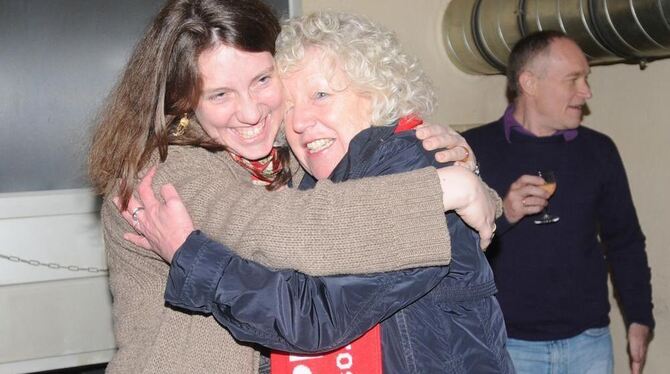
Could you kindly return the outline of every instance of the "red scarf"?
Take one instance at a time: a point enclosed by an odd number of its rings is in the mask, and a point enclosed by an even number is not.
[[[272,150],[268,156],[262,159],[254,161],[250,161],[234,153],[228,152],[237,163],[250,172],[252,180],[252,183],[260,185],[268,185],[272,183],[276,177],[282,170],[282,166],[280,161],[277,156],[277,148],[273,147]],[[414,115],[409,115],[400,119],[398,125],[396,126],[395,133],[406,131],[414,128],[423,122],[420,118]]]
[[[415,115],[411,114],[400,119],[393,133],[398,133],[410,130],[423,123],[422,119]]]
[[[250,172],[252,181],[252,183],[259,185],[268,185],[272,183],[276,177],[282,170],[282,165],[277,155],[277,148],[272,147],[272,150],[268,156],[260,160],[250,161],[234,153],[230,152],[229,153],[234,161]]]

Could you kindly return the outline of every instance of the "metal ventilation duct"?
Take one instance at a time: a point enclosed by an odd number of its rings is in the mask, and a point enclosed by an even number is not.
[[[538,31],[549,30],[560,30],[578,41],[587,57],[593,62],[613,62],[621,59],[599,42],[593,24],[588,0],[525,0],[524,25],[526,34]]]
[[[496,74],[504,71],[507,59],[512,47],[523,36],[539,30],[560,30],[576,40],[584,51],[591,64],[599,64],[621,62],[638,62],[643,65],[647,61],[670,56],[670,0],[452,0],[447,8],[443,21],[443,31],[447,53],[454,64],[466,73],[475,74]]]
[[[470,74],[495,74],[499,71],[485,60],[478,47],[475,42],[474,29],[475,22],[474,18],[476,1],[468,0],[452,0],[444,16],[442,26],[442,31],[444,38],[444,44],[450,59],[460,70]]]
[[[670,11],[670,1],[664,0],[638,0],[630,1],[590,0],[591,12],[596,29],[604,45],[616,54],[627,59],[639,59],[659,57],[664,57],[670,55],[670,18],[667,17]]]
[[[476,29],[475,39],[483,52],[484,58],[488,61],[495,67],[500,70],[504,69],[509,55],[513,46],[522,36],[517,20],[517,13],[523,1],[515,0],[500,1],[498,0],[479,0],[476,7],[475,20]]]

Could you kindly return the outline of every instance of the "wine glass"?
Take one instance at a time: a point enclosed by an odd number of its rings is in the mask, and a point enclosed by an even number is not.
[[[537,172],[537,175],[541,177],[545,180],[545,184],[539,187],[544,189],[550,193],[550,197],[553,195],[557,187],[556,177],[553,171],[549,170],[541,170]],[[558,222],[560,219],[560,217],[549,214],[548,205],[544,208],[542,216],[534,220],[534,224],[546,224]]]

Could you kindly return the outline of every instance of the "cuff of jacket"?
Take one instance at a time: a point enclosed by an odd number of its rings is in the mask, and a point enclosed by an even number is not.
[[[186,240],[175,254],[169,271],[164,298],[167,303],[173,306],[206,313],[211,313],[211,306],[219,281],[223,274],[226,267],[230,261],[230,254],[226,248],[213,242],[204,234],[197,230],[191,233]]]
[[[492,199],[496,201],[496,211],[495,215],[496,219],[504,218],[503,215],[503,202],[501,198],[497,192],[493,189],[487,185],[486,186],[488,192]]]

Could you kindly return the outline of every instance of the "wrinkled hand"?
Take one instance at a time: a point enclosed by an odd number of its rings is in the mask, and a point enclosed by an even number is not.
[[[547,204],[550,193],[538,186],[540,186],[546,183],[541,177],[532,175],[523,175],[512,183],[508,192],[503,201],[503,206],[504,214],[508,222],[513,224],[517,222],[527,215],[531,215],[539,213]]]
[[[458,166],[452,166],[438,169],[438,173],[443,193],[443,201],[445,211],[454,210],[464,221],[468,225],[478,232],[480,236],[480,245],[483,250],[491,243],[495,230],[496,201],[480,178],[466,168]]]
[[[650,331],[649,327],[638,323],[631,323],[628,329],[628,348],[630,359],[631,374],[641,374],[646,360],[647,350],[650,338]]]
[[[437,152],[435,155],[436,160],[443,163],[453,161],[457,165],[466,167],[472,171],[474,171],[477,165],[475,156],[473,151],[464,138],[450,127],[446,125],[440,125],[425,123],[417,127],[416,134],[417,138],[421,140],[424,148],[429,151],[445,148],[447,149]]]
[[[121,212],[126,221],[135,228],[138,234],[130,233],[123,234],[125,239],[145,249],[150,250],[157,254],[167,262],[171,263],[174,254],[194,229],[194,225],[188,212],[174,186],[167,184],[161,187],[160,193],[165,203],[157,199],[151,187],[155,171],[155,167],[149,170],[137,187],[137,193],[139,199],[132,197],[126,210]],[[137,221],[133,220],[132,213],[138,206],[145,209],[137,211]],[[119,208],[118,198],[115,198],[115,203]]]

